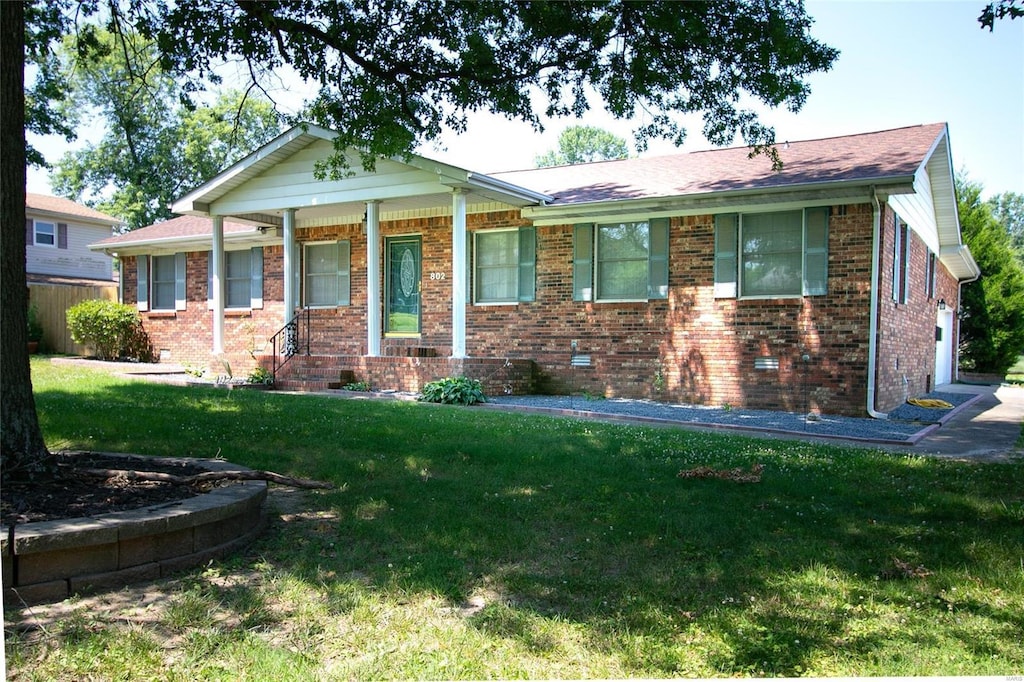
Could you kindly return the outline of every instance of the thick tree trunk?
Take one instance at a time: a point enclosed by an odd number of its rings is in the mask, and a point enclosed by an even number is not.
[[[0,421],[0,472],[1,478],[52,475],[56,465],[46,449],[40,429],[32,390],[27,342],[27,322],[28,292],[26,280],[26,238],[25,219],[26,155],[24,81],[24,3],[20,2],[0,2],[0,104],[0,249],[0,390],[2,394]]]

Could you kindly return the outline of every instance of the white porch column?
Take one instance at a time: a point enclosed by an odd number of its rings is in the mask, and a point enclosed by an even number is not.
[[[295,209],[286,209],[283,214],[283,276],[284,280],[283,295],[284,308],[282,325],[287,325],[295,314],[295,310],[298,306],[298,293],[296,289],[296,269],[298,262],[296,249],[295,230]]]
[[[367,356],[378,357],[381,353],[382,321],[382,291],[380,265],[381,261],[380,228],[379,224],[380,214],[380,201],[366,202],[367,274]]]
[[[452,287],[451,291],[452,301],[452,358],[467,358],[466,345],[466,322],[467,272],[466,195],[461,189],[454,189],[453,194],[452,257]]]
[[[225,265],[223,216],[215,215],[212,217],[212,240],[211,297],[213,306],[212,351],[215,356],[224,353],[224,322],[225,314],[224,273]]]

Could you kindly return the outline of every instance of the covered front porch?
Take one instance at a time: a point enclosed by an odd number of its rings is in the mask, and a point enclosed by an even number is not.
[[[467,345],[467,308],[470,304],[469,229],[467,222],[482,214],[518,216],[521,207],[545,203],[550,197],[426,158],[378,159],[372,171],[363,169],[357,153],[345,153],[350,172],[342,178],[320,178],[319,166],[334,152],[332,132],[309,125],[289,131],[176,202],[171,208],[176,213],[210,217],[213,226],[209,274],[212,356],[217,357],[236,344],[227,342],[232,311],[225,309],[225,294],[232,277],[225,260],[224,221],[244,221],[280,239],[280,261],[266,261],[262,285],[281,313],[279,329],[253,357],[272,372],[282,387],[319,389],[349,378],[381,390],[416,391],[427,381],[459,374],[486,381],[489,392],[527,392],[534,386],[531,360],[476,356]]]

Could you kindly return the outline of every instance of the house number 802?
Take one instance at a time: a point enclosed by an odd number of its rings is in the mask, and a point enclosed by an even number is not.
[[[445,280],[447,275],[443,272],[430,272],[429,276],[430,280]]]

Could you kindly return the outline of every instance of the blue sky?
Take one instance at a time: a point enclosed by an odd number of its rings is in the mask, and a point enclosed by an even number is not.
[[[954,170],[965,170],[970,178],[984,185],[984,197],[1007,191],[1024,193],[1024,19],[1000,21],[992,33],[980,29],[976,20],[984,3],[980,0],[884,2],[880,0],[807,1],[807,11],[816,20],[811,34],[842,52],[833,70],[810,77],[812,93],[800,113],[764,110],[761,121],[775,127],[778,141],[811,139],[938,122],[949,123]],[[467,133],[446,135],[438,143],[420,148],[420,154],[482,173],[532,167],[536,156],[557,146],[559,132],[578,121],[560,120],[549,122],[541,135],[525,125],[484,114],[472,115]],[[597,107],[579,123],[603,127],[631,141],[633,124],[613,120]],[[710,148],[700,134],[700,121],[693,120],[684,152]],[[29,191],[49,192],[45,172],[30,172]],[[41,147],[53,162],[66,144],[52,142]],[[653,143],[646,155],[676,152],[668,143]]]
[[[976,19],[984,2],[831,0],[805,4],[815,23],[811,34],[842,52],[832,70],[809,78],[813,92],[799,114],[768,110],[761,120],[775,127],[777,140],[801,140],[940,122],[949,124],[954,171],[966,170],[970,178],[983,184],[985,197],[1006,191],[1024,193],[1024,20],[1002,20],[992,33],[980,29]],[[477,116],[465,135],[445,137],[446,150],[424,147],[422,154],[481,172],[533,167],[534,157],[557,146],[558,133],[575,121],[553,121],[540,137],[523,124],[506,122],[491,116]],[[605,128],[631,141],[632,126],[595,111],[581,122]],[[700,134],[700,122],[690,125],[685,151],[711,148]],[[676,149],[667,143],[652,145],[647,154],[672,153]]]

